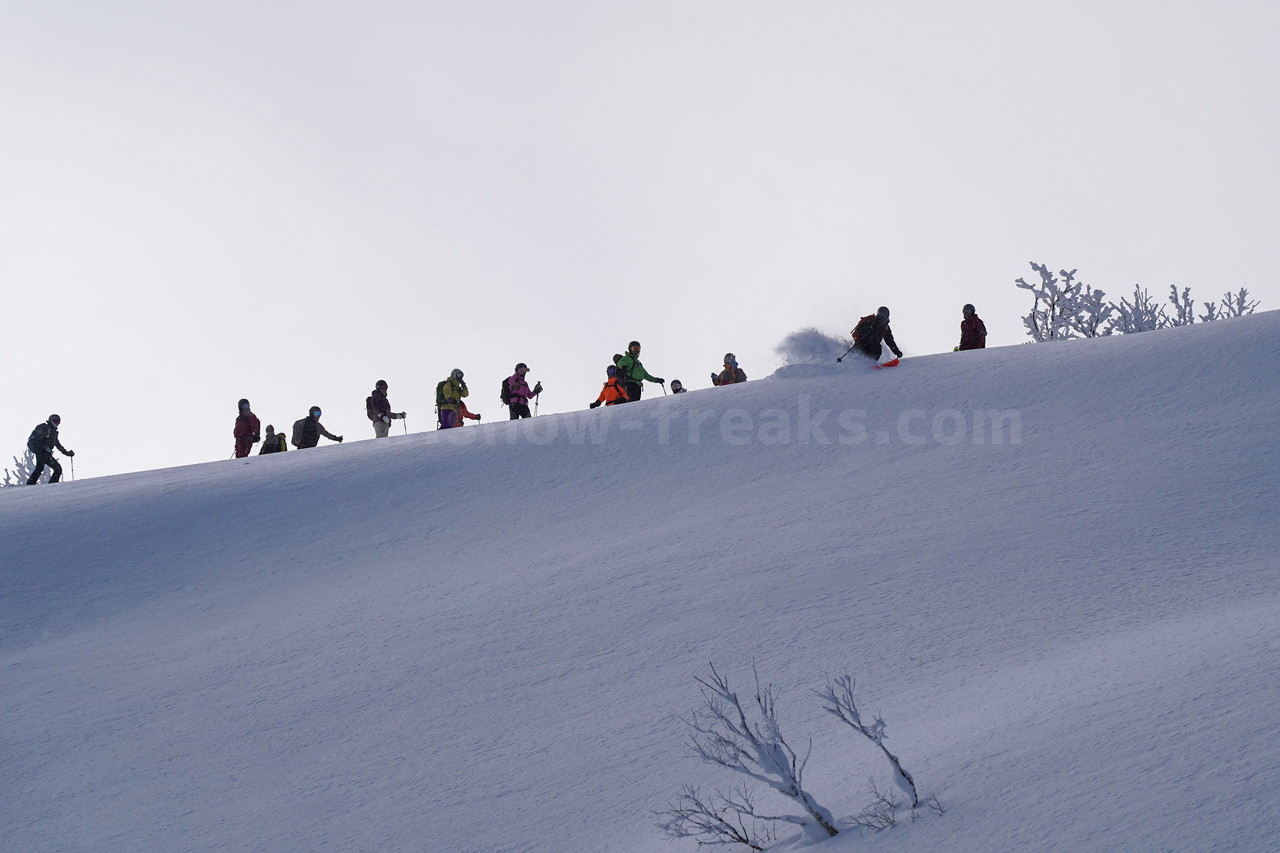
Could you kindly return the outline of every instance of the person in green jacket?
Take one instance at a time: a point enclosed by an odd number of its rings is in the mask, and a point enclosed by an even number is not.
[[[439,429],[447,429],[456,427],[461,425],[459,414],[461,400],[469,395],[469,391],[463,377],[463,371],[454,368],[447,379],[437,385],[437,401],[439,420]]]
[[[632,340],[629,345],[627,353],[622,356],[616,363],[629,401],[636,401],[641,399],[642,389],[642,380],[665,385],[665,379],[650,375],[639,360],[641,346],[638,341]]]

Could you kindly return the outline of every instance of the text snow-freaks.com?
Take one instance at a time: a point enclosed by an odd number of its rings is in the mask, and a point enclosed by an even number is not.
[[[916,446],[931,444],[1016,446],[1022,444],[1021,412],[1013,409],[904,409],[894,415],[879,413],[872,417],[865,408],[814,408],[808,395],[800,396],[794,409],[771,408],[753,412],[741,408],[707,409],[627,404],[580,416],[547,416],[510,423],[514,427],[468,428],[452,431],[454,439],[493,445],[527,443],[543,446],[563,439],[572,444],[603,445],[611,436],[623,440],[653,431],[659,445],[719,442],[736,446],[825,445],[902,444]]]

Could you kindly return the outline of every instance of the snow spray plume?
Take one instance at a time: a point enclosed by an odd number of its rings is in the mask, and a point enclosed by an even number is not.
[[[824,333],[815,328],[810,327],[791,333],[775,350],[783,359],[784,364],[826,364],[831,362],[848,348],[847,342]]]
[[[822,374],[838,372],[842,365],[836,364],[836,358],[849,349],[849,343],[824,333],[815,328],[810,327],[796,331],[787,336],[775,349],[784,365],[774,374],[778,376]]]

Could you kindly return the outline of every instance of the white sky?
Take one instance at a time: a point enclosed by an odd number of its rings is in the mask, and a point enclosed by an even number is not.
[[[168,3],[6,3],[0,7],[0,267],[10,322],[3,341],[0,464],[7,465],[34,425],[56,410],[83,477],[229,457],[236,399],[247,395],[264,423],[284,427],[319,403],[330,431],[369,439],[362,401],[380,377],[414,432],[433,426],[433,385],[455,366],[466,370],[479,412],[501,418],[497,384],[522,359],[546,386],[541,413],[583,408],[596,395],[610,356],[638,337],[651,372],[699,388],[729,349],[754,378],[772,371],[776,343],[806,325],[845,335],[857,317],[887,303],[907,355],[951,350],[963,301],[976,303],[997,346],[1021,342],[1029,296],[1012,285],[1033,260],[1071,269],[1116,300],[1140,283],[1162,298],[1175,283],[1203,302],[1244,285],[1265,309],[1280,306],[1275,280],[1279,144],[1280,7],[1266,2],[774,2]]]

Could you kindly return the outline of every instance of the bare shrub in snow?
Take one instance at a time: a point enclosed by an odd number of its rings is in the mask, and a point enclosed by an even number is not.
[[[877,832],[891,827],[897,823],[899,809],[901,804],[896,795],[889,792],[880,791],[873,776],[869,781],[869,790],[872,796],[872,801],[851,821],[855,826]]]
[[[706,796],[697,788],[684,786],[680,794],[668,804],[667,811],[659,814],[659,826],[672,838],[700,837],[699,845],[741,844],[755,850],[764,850],[776,837],[770,822],[776,818],[757,814],[749,789],[744,784],[726,794],[717,788]]]
[[[5,469],[3,481],[0,481],[0,487],[25,485],[35,467],[35,455],[28,449],[22,458],[13,457],[14,470]],[[39,483],[47,483],[52,473],[51,469],[46,468],[39,479]]]
[[[854,696],[855,680],[847,674],[834,680],[829,680],[825,690],[815,692],[824,702],[824,709],[867,738],[881,750],[895,771],[895,783],[909,797],[912,808],[919,806],[919,798],[913,778],[902,766],[898,758],[885,747],[884,742],[887,738],[885,721],[877,716],[872,724],[863,724]]]
[[[759,851],[774,837],[772,826],[790,824],[800,827],[812,841],[839,834],[834,816],[804,788],[803,773],[813,746],[811,742],[802,757],[792,749],[781,732],[776,705],[777,693],[772,686],[762,686],[754,665],[755,693],[746,705],[712,664],[710,677],[694,679],[701,685],[703,705],[684,721],[689,731],[691,748],[700,759],[746,777],[801,807],[799,814],[767,814],[757,810],[747,783],[726,794],[718,789],[707,795],[689,785],[658,814],[660,828],[673,838],[697,838],[699,845],[740,844]],[[872,724],[863,724],[853,696],[854,680],[847,675],[828,681],[825,691],[812,691],[823,700],[827,711],[880,747],[894,769],[896,783],[910,798],[913,819],[920,801],[912,777],[885,745],[885,723],[878,715]],[[873,801],[852,824],[858,826],[897,821],[898,799],[880,795],[873,783]]]
[[[812,745],[802,757],[791,748],[781,732],[776,705],[777,694],[771,686],[762,686],[756,672],[751,721],[737,693],[730,689],[727,679],[712,666],[710,678],[696,678],[702,688],[703,706],[686,721],[695,753],[703,760],[723,767],[768,787],[800,806],[803,815],[780,815],[771,819],[795,824],[812,833],[816,827],[828,836],[838,834],[832,814],[803,788],[803,775]]]

